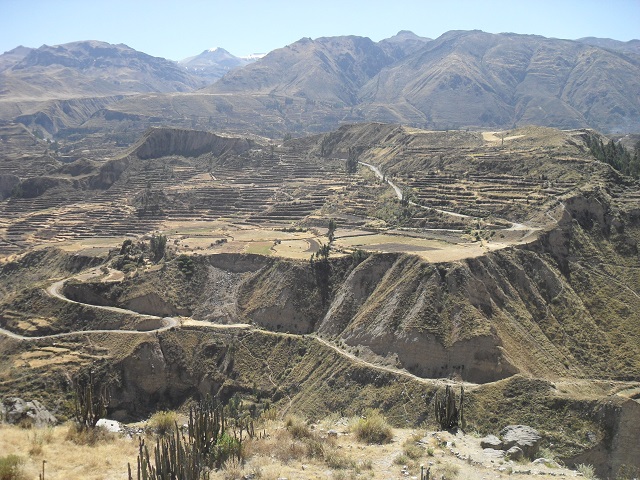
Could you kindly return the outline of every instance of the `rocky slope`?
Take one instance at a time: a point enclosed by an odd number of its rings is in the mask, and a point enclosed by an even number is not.
[[[55,135],[61,128],[76,127],[86,121],[92,114],[126,95],[148,92],[186,92],[205,85],[205,81],[190,74],[173,62],[139,52],[123,44],[117,45],[96,41],[83,41],[54,46],[45,45],[36,49],[19,47],[0,56],[0,120],[16,120],[31,127],[36,127]]]
[[[607,42],[557,40],[542,37],[511,34],[490,34],[478,31],[451,31],[432,41],[414,38],[407,34],[375,44],[366,38],[344,37],[305,39],[273,52],[254,64],[232,73],[207,89],[212,92],[266,94],[320,101],[337,102],[350,107],[358,106],[367,120],[415,124],[428,128],[495,127],[502,128],[516,125],[535,124],[564,128],[591,127],[610,132],[637,130],[640,126],[637,121],[640,105],[637,100],[640,84],[637,80],[640,63],[632,43],[625,49],[616,44],[612,50]],[[406,37],[399,51],[392,48],[396,39]]]
[[[368,38],[349,36],[343,37],[324,37],[315,40],[304,38],[286,47],[272,51],[260,60],[239,70],[231,72],[206,90],[217,93],[256,93],[305,98],[312,102],[317,101],[352,105],[357,103],[357,93],[364,83],[371,79],[381,68],[392,63],[393,59],[379,46]]]
[[[455,128],[459,126],[493,126],[500,127],[529,124],[545,125],[563,128],[591,127],[606,131],[633,131],[639,128],[637,121],[640,105],[637,101],[640,84],[637,80],[640,64],[636,58],[578,42],[549,39],[542,37],[507,34],[494,35],[476,31],[466,32],[448,32],[409,57],[383,70],[362,89],[359,97],[367,116],[384,121],[418,122],[438,128]]]
[[[83,97],[158,91],[188,91],[201,85],[198,79],[193,78],[172,62],[142,53],[122,44],[116,45],[95,41],[82,41],[54,46],[44,45],[37,49],[32,49],[21,59],[0,73],[3,89],[0,95],[4,98],[18,99],[22,98],[39,99]]]
[[[496,381],[518,372],[544,378],[576,377],[639,380],[640,356],[637,314],[639,307],[638,251],[640,211],[617,209],[607,193],[598,189],[565,200],[565,210],[557,226],[525,246],[508,248],[459,262],[432,264],[406,254],[372,255],[363,260],[350,257],[314,263],[237,255],[196,257],[196,274],[186,282],[178,271],[145,274],[103,293],[116,305],[136,306],[132,299],[140,299],[140,304],[153,291],[174,309],[187,308],[196,318],[225,323],[250,322],[272,331],[299,334],[315,333],[350,346],[362,357],[401,367],[421,377],[436,378],[452,376],[476,383]],[[232,306],[221,312],[212,308],[223,299]]]
[[[278,137],[288,133],[301,134],[332,130],[344,122],[380,121],[408,124],[430,129],[483,128],[511,128],[530,124],[567,128],[595,128],[607,133],[627,133],[639,130],[640,59],[636,41],[621,42],[605,39],[560,40],[531,35],[490,34],[479,31],[451,31],[432,41],[406,31],[376,43],[367,38],[353,36],[305,38],[270,53],[251,64],[230,70],[223,78],[202,90],[192,90],[204,84],[181,66],[122,47],[94,42],[77,42],[66,46],[17,49],[0,56],[0,77],[6,87],[0,93],[0,118],[13,120],[22,115],[21,121],[52,133],[68,127],[121,132],[142,131],[151,126],[164,125],[198,128],[215,128]],[[120,101],[111,100],[97,109],[90,105],[62,104],[59,100],[104,98],[125,95]],[[188,59],[204,69],[209,59]],[[26,82],[24,75],[38,75],[38,83]]]
[[[148,159],[176,155],[194,157],[207,153],[217,156],[225,154],[233,154],[240,155],[254,146],[254,142],[246,138],[224,137],[209,132],[163,128],[156,128],[147,132],[137,145],[133,147],[133,154],[141,159]]]

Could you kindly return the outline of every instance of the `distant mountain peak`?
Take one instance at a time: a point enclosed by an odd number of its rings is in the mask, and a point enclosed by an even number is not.
[[[222,54],[231,55],[229,51],[221,47],[212,47],[205,51],[205,52]]]
[[[210,81],[215,81],[233,69],[244,66],[261,57],[238,57],[232,54],[222,47],[212,47],[195,56],[189,57],[176,62],[191,73]]]

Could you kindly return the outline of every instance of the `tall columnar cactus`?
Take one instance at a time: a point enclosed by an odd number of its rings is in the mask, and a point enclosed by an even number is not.
[[[447,384],[443,398],[436,393],[435,399],[435,417],[442,430],[449,430],[460,427],[461,428],[465,428],[464,411],[464,388],[461,386],[460,401],[459,407],[456,404],[455,394],[451,386]]]
[[[242,462],[243,431],[250,435],[253,430],[249,420],[242,419],[239,411],[236,417],[227,419],[221,405],[217,401],[206,400],[190,410],[186,436],[177,427],[170,436],[157,439],[153,457],[149,454],[149,450],[141,439],[139,447],[137,480],[205,480],[209,478],[209,471],[220,468],[225,461],[233,457]],[[130,466],[128,479],[133,480]]]
[[[101,418],[105,418],[110,398],[108,392],[107,386],[104,384],[96,386],[92,370],[89,372],[87,380],[83,382],[79,378],[75,380],[74,411],[74,417],[81,429],[90,429],[95,428],[96,424]]]

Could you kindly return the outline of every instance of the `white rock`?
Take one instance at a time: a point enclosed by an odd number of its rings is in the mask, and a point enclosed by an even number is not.
[[[96,425],[97,427],[101,427],[107,430],[107,431],[116,433],[121,431],[122,429],[121,425],[118,421],[105,419],[99,419]]]

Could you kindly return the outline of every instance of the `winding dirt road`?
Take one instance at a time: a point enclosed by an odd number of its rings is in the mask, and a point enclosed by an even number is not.
[[[82,305],[86,307],[131,315],[147,320],[157,320],[163,322],[162,326],[154,329],[136,330],[103,329],[89,330],[81,330],[56,334],[37,336],[25,336],[0,328],[0,334],[19,341],[33,341],[47,339],[108,333],[126,335],[156,334],[173,328],[188,327],[203,327],[211,329],[238,329],[259,332],[263,334],[289,337],[297,337],[301,335],[263,330],[247,323],[219,324],[187,318],[161,317],[139,313],[134,311],[116,307],[94,305],[75,301],[64,296],[61,292],[65,282],[73,278],[80,278],[87,279],[98,274],[96,269],[87,273],[54,282],[44,290],[52,297],[67,302]],[[406,371],[369,362],[349,352],[314,334],[306,336],[315,340],[353,362],[380,371],[391,373],[424,384],[437,386],[452,385],[462,385],[466,387],[475,388],[477,384],[465,382],[459,382],[447,379],[432,379],[420,377]]]
[[[391,186],[399,200],[403,199],[402,190],[395,184],[384,176],[378,167],[368,163],[359,161],[358,163],[369,168],[378,178],[387,182]],[[509,222],[505,220],[506,222],[512,225],[504,230],[506,231],[521,231],[526,232],[525,237],[530,235],[536,231],[540,230],[539,228],[533,227],[520,223]],[[468,215],[450,211],[435,208],[419,204],[409,200],[410,205],[425,209],[432,210],[447,215],[459,218],[475,218]],[[440,229],[428,229],[432,231],[436,231]]]

